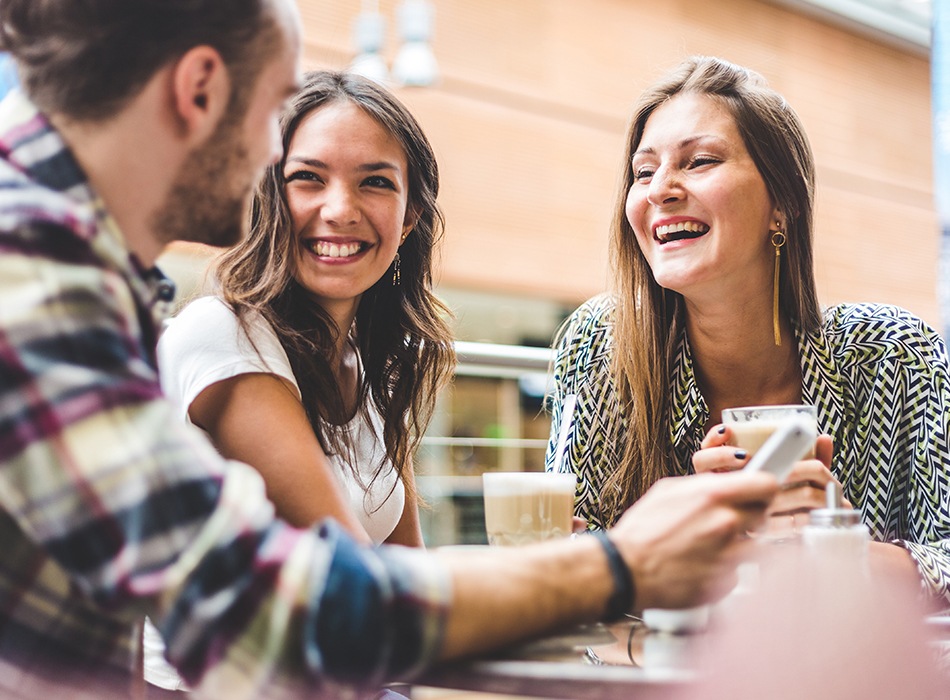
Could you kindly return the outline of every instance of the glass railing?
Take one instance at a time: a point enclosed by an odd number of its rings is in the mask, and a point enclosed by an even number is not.
[[[551,349],[468,342],[456,342],[458,363],[453,383],[440,398],[437,411],[417,456],[417,482],[420,493],[428,505],[422,512],[423,530],[428,546],[485,542],[482,500],[481,474],[487,471],[542,471],[550,420],[543,407],[548,385]]]

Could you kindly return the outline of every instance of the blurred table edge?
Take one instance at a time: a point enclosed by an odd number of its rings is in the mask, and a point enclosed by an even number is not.
[[[645,669],[637,666],[584,663],[584,651],[590,646],[617,641],[604,625],[594,624],[577,626],[508,647],[492,655],[438,664],[421,675],[413,684],[419,686],[520,696],[588,700],[611,700],[615,698],[646,700],[668,698],[694,681],[695,674],[684,670],[668,669]],[[630,620],[631,627],[638,624]]]
[[[639,668],[609,665],[589,665],[581,662],[557,661],[487,660],[482,659],[441,664],[414,680],[414,685],[470,691],[549,698],[568,698],[580,700],[608,700],[614,698],[645,700],[656,698],[668,698],[693,682],[691,674],[671,671],[653,672]]]

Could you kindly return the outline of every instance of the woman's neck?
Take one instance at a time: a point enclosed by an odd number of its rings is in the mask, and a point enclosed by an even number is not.
[[[329,316],[334,326],[335,337],[333,345],[332,355],[328,360],[343,399],[345,415],[352,416],[355,412],[361,378],[360,376],[358,350],[351,333],[355,320],[357,305],[350,303],[329,306],[323,303],[323,307]]]
[[[801,400],[801,371],[797,344],[788,318],[781,317],[781,345],[775,345],[770,299],[765,304],[761,303],[698,308],[687,304],[686,323],[697,381],[710,410],[711,424],[718,423],[722,408],[751,405],[797,403]]]
[[[323,300],[318,302],[332,323],[332,329],[335,334],[333,346],[333,355],[330,359],[330,363],[335,372],[345,364],[347,354],[352,351],[352,342],[351,335],[358,308],[358,300],[349,299],[344,301],[330,302]]]
[[[334,371],[343,399],[347,417],[356,413],[361,377],[358,349],[352,339],[347,336],[343,347],[340,351],[334,365]]]

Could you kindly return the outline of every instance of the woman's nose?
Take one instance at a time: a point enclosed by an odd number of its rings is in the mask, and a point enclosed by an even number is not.
[[[676,201],[682,197],[682,192],[681,185],[678,173],[675,169],[667,167],[661,167],[656,170],[651,179],[648,190],[648,200],[653,206],[658,206]]]
[[[336,185],[325,188],[324,198],[321,208],[321,215],[324,221],[340,226],[351,225],[360,221],[360,211],[353,194],[346,186]]]

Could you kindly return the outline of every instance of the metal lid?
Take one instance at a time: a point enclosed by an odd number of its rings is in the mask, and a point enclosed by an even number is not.
[[[860,515],[856,510],[840,509],[829,509],[815,509],[810,512],[810,525],[814,526],[836,528],[846,528],[860,524]]]
[[[847,528],[861,523],[860,514],[855,510],[843,508],[843,497],[840,485],[835,482],[829,482],[826,486],[826,507],[822,509],[815,509],[810,512],[810,524],[814,526],[837,528]]]

